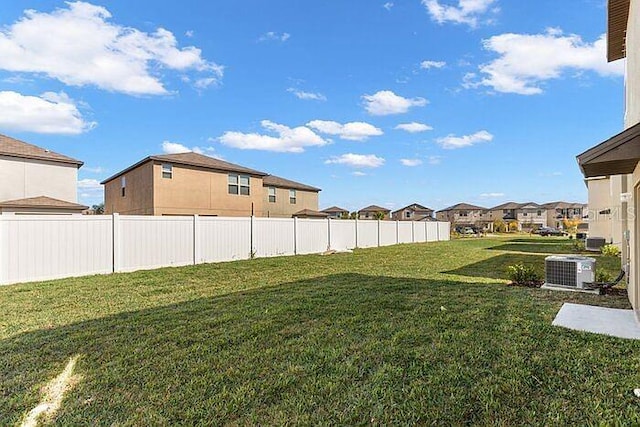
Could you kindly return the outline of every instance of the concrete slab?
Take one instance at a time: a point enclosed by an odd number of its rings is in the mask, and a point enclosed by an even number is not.
[[[568,303],[564,303],[553,322],[553,325],[570,329],[606,335],[628,339],[640,339],[640,326],[632,310],[617,309]]]

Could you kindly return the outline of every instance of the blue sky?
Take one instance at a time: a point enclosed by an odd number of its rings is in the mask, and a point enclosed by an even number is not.
[[[490,207],[508,200],[545,202],[555,200],[586,201],[586,191],[574,156],[623,129],[623,62],[605,63],[605,0],[539,0],[534,2],[498,0],[208,1],[113,0],[86,2],[4,0],[0,20],[0,132],[84,160],[80,173],[79,201],[92,205],[103,200],[99,181],[151,154],[192,150],[322,188],[319,207],[338,205],[354,211],[371,203],[396,208],[416,202],[438,209],[463,201]]]

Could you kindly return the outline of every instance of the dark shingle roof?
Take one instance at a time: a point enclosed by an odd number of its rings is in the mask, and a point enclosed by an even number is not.
[[[319,192],[321,189],[311,186],[276,176],[272,175],[268,175],[263,178],[263,186],[271,186],[283,188],[297,189],[305,191]]]
[[[302,216],[324,218],[328,217],[327,213],[317,211],[309,209],[304,209],[302,210],[297,212],[292,215],[293,217]]]
[[[335,206],[333,206],[322,210],[321,212],[330,213],[335,213],[350,212],[346,209],[345,209]]]
[[[79,167],[83,165],[83,162],[72,158],[19,140],[0,134],[0,155],[29,159],[42,160],[75,165]]]
[[[434,212],[432,211],[434,210],[424,206],[417,203],[414,203],[397,210],[393,212],[394,214],[408,209],[414,210],[429,211]]]
[[[519,203],[513,202],[507,202],[489,209],[490,210],[494,210],[513,209],[519,209],[519,208],[524,205]]]
[[[204,155],[191,152],[186,153],[153,155],[144,159],[106,179],[101,183],[104,184],[149,161],[153,160],[175,164],[199,167],[207,169],[219,171],[245,173],[251,175],[265,177],[266,173]]]
[[[440,212],[452,211],[457,210],[480,210],[484,211],[488,209],[478,206],[465,203],[460,203],[458,204],[457,204],[441,210]]]
[[[359,212],[390,212],[390,210],[386,208],[381,207],[376,205],[370,205],[370,206],[360,209]]]
[[[71,209],[84,210],[88,208],[87,206],[52,198],[45,196],[36,197],[6,201],[0,202],[0,207],[27,208],[36,208],[67,209]]]

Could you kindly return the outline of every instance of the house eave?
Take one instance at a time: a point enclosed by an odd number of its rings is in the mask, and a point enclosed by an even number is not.
[[[639,123],[588,150],[577,156],[577,160],[581,170],[585,178],[604,177],[606,176],[628,174],[633,172],[640,161],[640,123]]]

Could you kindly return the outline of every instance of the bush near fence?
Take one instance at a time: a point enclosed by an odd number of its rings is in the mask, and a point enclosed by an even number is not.
[[[449,240],[450,224],[439,222],[411,222],[305,219],[283,219],[244,217],[227,218],[219,217],[181,216],[177,217],[125,216],[115,215],[101,216],[0,215],[0,284],[6,284],[98,274],[247,259],[254,257],[268,257],[319,253],[329,250],[339,251],[356,248],[365,248],[399,244]]]

